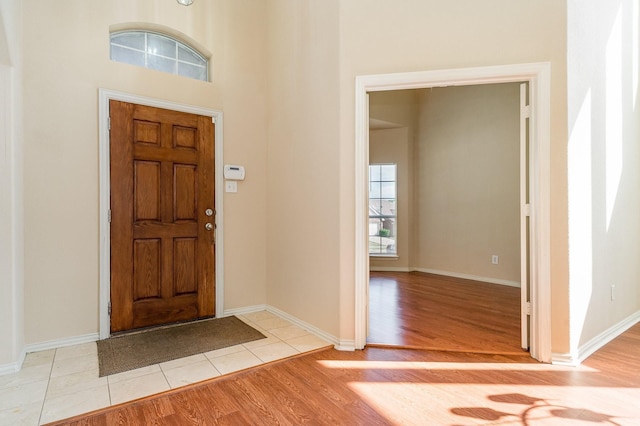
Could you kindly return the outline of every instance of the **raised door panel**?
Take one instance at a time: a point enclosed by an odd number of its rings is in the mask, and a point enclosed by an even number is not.
[[[175,294],[179,295],[193,293],[197,293],[197,265],[196,260],[197,238],[176,238],[174,241],[174,259],[173,263],[174,267]]]
[[[134,241],[133,260],[133,296],[134,302],[145,299],[156,298],[161,298],[161,239],[142,239]]]
[[[134,218],[135,222],[146,221],[161,221],[160,213],[161,209],[160,203],[161,199],[161,188],[160,184],[161,174],[161,166],[160,162],[134,160],[134,197],[135,201],[134,210]]]
[[[174,147],[179,148],[195,150],[197,146],[197,128],[179,126],[175,125],[173,128],[173,137]]]
[[[197,205],[196,201],[197,181],[197,170],[195,165],[179,164],[174,164],[173,203],[175,221],[197,221]]]
[[[133,124],[134,132],[134,143],[138,144],[142,144],[160,146],[161,139],[160,136],[160,132],[161,124],[157,122],[151,122],[147,121],[135,120]]]

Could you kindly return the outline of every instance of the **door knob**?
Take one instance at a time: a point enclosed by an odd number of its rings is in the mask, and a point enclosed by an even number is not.
[[[205,225],[205,229],[209,231],[213,230],[214,227],[212,223],[206,223]]]

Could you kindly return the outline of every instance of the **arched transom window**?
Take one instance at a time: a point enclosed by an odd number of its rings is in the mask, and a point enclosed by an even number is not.
[[[208,60],[195,49],[169,36],[150,31],[136,30],[112,32],[110,38],[110,59],[116,61],[139,66],[208,82]]]

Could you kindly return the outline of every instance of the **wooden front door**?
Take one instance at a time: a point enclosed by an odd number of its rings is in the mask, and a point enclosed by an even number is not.
[[[214,152],[214,125],[209,117],[110,100],[111,261],[111,333],[143,327],[211,316],[215,315],[215,261]]]

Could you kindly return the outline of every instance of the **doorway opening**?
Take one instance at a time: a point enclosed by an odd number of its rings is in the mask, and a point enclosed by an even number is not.
[[[528,258],[530,265],[530,285],[528,301],[523,298],[523,312],[530,312],[530,328],[523,323],[523,333],[530,333],[530,352],[532,357],[541,361],[550,361],[551,355],[550,350],[549,247],[549,167],[550,68],[548,63],[477,68],[366,76],[356,77],[356,255],[355,347],[359,349],[365,347],[368,330],[369,264],[368,241],[368,211],[369,119],[369,94],[373,92],[396,90],[503,83],[525,82],[529,85],[530,117],[529,163],[531,167],[527,177],[529,185],[528,226],[530,238]]]
[[[110,153],[110,101],[122,102],[170,111],[195,115],[208,118],[215,123],[214,137],[210,138],[207,149],[215,151],[215,171],[212,181],[208,180],[207,185],[215,192],[215,220],[216,224],[215,235],[216,250],[214,270],[215,283],[215,307],[208,307],[215,310],[217,316],[222,315],[224,304],[224,285],[223,220],[223,180],[222,176],[223,164],[223,116],[221,111],[213,110],[101,89],[99,93],[99,153],[100,179],[100,295],[99,299],[100,339],[108,338],[111,333],[111,283],[112,279],[111,260],[111,198]],[[188,253],[192,242],[187,238],[179,243],[178,252]],[[183,167],[177,172],[183,176],[185,185],[189,181],[193,168]],[[184,199],[183,208],[179,213],[183,216],[187,211],[186,206],[194,204]],[[151,161],[143,164],[150,172],[153,168]],[[189,138],[182,134],[181,139],[185,143]],[[207,213],[199,212],[204,216],[208,217]]]
[[[520,250],[521,226],[520,190],[524,193],[522,204],[527,203],[527,132],[520,132],[520,125],[527,127],[528,120],[521,110],[527,106],[526,86],[522,100],[521,82],[376,92],[370,94],[369,158],[371,164],[390,163],[381,168],[397,169],[397,179],[378,184],[376,174],[369,168],[369,246],[370,258],[369,327],[368,344],[394,345],[462,351],[520,354],[529,349],[526,336],[521,340],[520,291],[522,276],[528,284],[528,274],[522,274],[521,264],[526,271],[527,257],[521,259]],[[393,256],[378,249],[380,240],[395,248]],[[383,213],[383,229],[374,213]],[[381,229],[387,231],[387,237],[379,237]],[[519,185],[522,176],[525,185]]]

